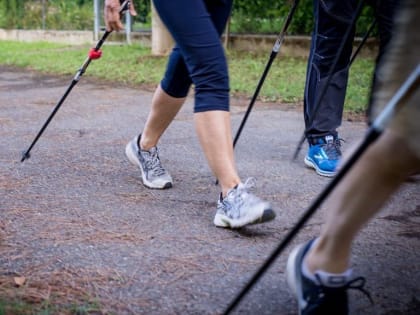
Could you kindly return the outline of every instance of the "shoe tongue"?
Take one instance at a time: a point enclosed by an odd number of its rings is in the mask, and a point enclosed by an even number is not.
[[[227,192],[227,196],[233,193],[235,193],[239,186],[243,184],[239,184],[237,185],[232,188]]]
[[[157,149],[157,147],[153,147],[148,150],[140,150],[145,153],[146,153],[151,156],[156,153]]]
[[[330,273],[320,270],[316,271],[317,277],[323,286],[332,287],[341,287],[345,285],[350,281],[352,273],[352,272],[351,268],[345,272],[341,274],[334,274]]]

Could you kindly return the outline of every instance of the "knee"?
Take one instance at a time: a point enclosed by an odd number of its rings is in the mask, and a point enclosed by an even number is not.
[[[202,71],[206,73],[205,77],[200,75],[193,77],[195,88],[195,105],[194,112],[202,112],[212,110],[218,110],[229,111],[229,80],[227,68],[220,64],[213,64],[209,63],[202,68]]]

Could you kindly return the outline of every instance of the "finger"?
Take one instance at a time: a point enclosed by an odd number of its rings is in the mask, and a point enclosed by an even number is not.
[[[109,17],[107,23],[107,30],[110,31],[118,31],[122,29],[123,28],[121,22],[120,22],[113,17]]]
[[[129,7],[129,12],[131,16],[137,16],[137,11],[136,13],[135,7],[133,1],[131,1]]]
[[[114,30],[118,31],[123,29],[123,26],[120,20],[119,9],[118,2],[115,2],[107,1],[105,5],[104,12],[105,10],[105,22],[108,31],[112,31]]]
[[[120,31],[124,29],[124,27],[121,21],[119,19],[116,24],[116,30]]]
[[[137,16],[137,13],[134,7],[132,6],[131,5],[129,11],[131,16]]]
[[[109,26],[111,31],[119,31],[124,29],[124,27],[119,18],[111,18],[111,20],[109,20]]]
[[[112,10],[112,17],[114,29],[117,31],[123,30],[124,28],[124,27],[121,21],[121,18],[119,10],[121,8],[117,7],[113,7]]]
[[[114,23],[113,18],[111,13],[111,9],[109,5],[106,4],[104,10],[104,15],[105,23],[107,31],[113,31],[114,29]]]

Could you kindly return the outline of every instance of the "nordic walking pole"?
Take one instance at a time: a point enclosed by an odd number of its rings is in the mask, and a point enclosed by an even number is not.
[[[233,311],[240,301],[270,266],[310,218],[339,182],[347,173],[365,151],[382,133],[399,108],[402,100],[409,98],[414,91],[418,88],[420,81],[420,63],[416,68],[393,96],[381,113],[374,121],[372,125],[368,130],[366,135],[363,141],[349,159],[343,166],[337,174],[318,196],[291,230],[258,270],[251,279],[234,299],[223,314],[226,315]]]
[[[272,64],[276,57],[284,40],[285,35],[296,9],[299,2],[299,0],[295,0],[291,8],[281,31],[279,34],[273,47],[268,61],[266,65],[262,75],[258,83],[249,105],[245,114],[237,131],[233,141],[233,148],[236,144],[244,127],[250,113],[258,96],[261,89]],[[215,184],[218,185],[218,180],[217,178]]]
[[[362,48],[369,37],[375,26],[376,26],[377,20],[375,17],[365,34],[355,51],[351,57],[349,64],[349,68],[351,66],[361,49]]]
[[[360,0],[357,8],[350,24],[344,36],[339,48],[336,56],[327,76],[327,80],[326,83],[321,91],[320,95],[315,104],[313,112],[311,116],[311,121],[307,124],[311,124],[318,111],[320,104],[323,99],[330,84],[339,58],[344,48],[344,45],[348,38],[351,30],[353,26],[354,26],[364,4],[364,0]],[[348,67],[349,67],[366,41],[370,33],[373,29],[376,23],[376,18],[369,28],[364,37],[362,41],[351,58]],[[306,138],[306,129],[302,135],[295,150],[292,161],[296,160],[299,153]]]
[[[81,77],[85,72],[92,60],[100,58],[101,54],[100,48],[103,44],[112,31],[105,31],[102,37],[97,43],[95,47],[90,49],[88,56],[83,64],[77,72],[69,86],[61,98],[40,130],[27,150],[22,153],[21,163],[25,160],[30,158],[30,152],[45,130],[58,110],[61,106],[75,85],[77,84]],[[120,14],[128,10],[130,4],[130,0],[126,0],[121,3],[120,10],[119,9]]]
[[[270,69],[272,64],[278,53],[285,37],[288,28],[297,7],[299,0],[295,0],[291,8],[281,31],[277,38],[277,39],[272,49],[270,56],[263,73],[259,81],[250,103],[237,132],[233,142],[233,146],[235,147],[244,126],[252,109],[262,87],[266,77]]]

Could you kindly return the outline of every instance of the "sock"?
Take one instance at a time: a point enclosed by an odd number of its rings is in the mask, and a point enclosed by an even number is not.
[[[139,149],[141,150],[141,145],[140,144],[141,138],[141,134],[139,134],[137,138],[137,144]]]
[[[340,287],[344,285],[351,279],[352,273],[352,269],[349,269],[342,273],[330,273],[323,270],[317,270],[313,273],[308,269],[306,262],[306,257],[304,257],[301,268],[302,274],[307,278],[315,283],[315,284],[330,287]],[[316,240],[312,243],[311,247],[315,245],[318,240]]]
[[[349,269],[344,272],[338,274],[334,273],[330,273],[322,270],[317,270],[315,273],[317,279],[323,286],[332,287],[341,287],[348,283],[351,279],[352,271],[352,269]]]

